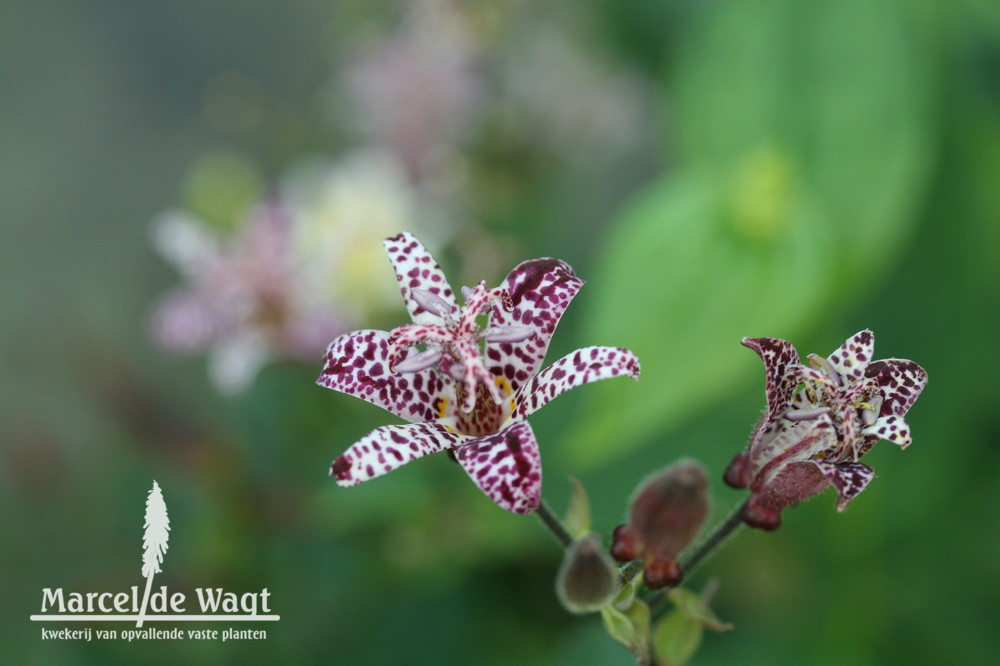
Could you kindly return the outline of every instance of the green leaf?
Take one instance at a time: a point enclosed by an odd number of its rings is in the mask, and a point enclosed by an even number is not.
[[[642,582],[641,570],[638,575],[633,576],[622,585],[614,599],[612,600],[612,604],[619,610],[625,611],[629,609],[635,599],[638,589]]]
[[[672,103],[671,128],[687,163],[708,167],[718,178],[727,179],[738,170],[737,165],[763,145],[780,145],[802,169],[802,184],[838,229],[837,243],[827,249],[840,254],[842,277],[863,269],[867,277],[882,271],[913,222],[929,172],[932,155],[932,103],[938,78],[929,58],[934,46],[927,32],[919,27],[921,9],[899,0],[736,0],[713,5],[680,48],[670,91]]]
[[[260,195],[262,182],[253,165],[239,154],[229,151],[215,151],[207,154],[200,158],[186,176],[184,187],[184,198],[191,211],[212,227],[224,232],[231,232],[244,222],[243,218]]]
[[[695,653],[700,645],[703,633],[703,627],[701,623],[678,611],[672,611],[659,622],[653,632],[652,639],[653,649],[657,664],[661,666],[679,666],[687,662]]]
[[[621,455],[656,430],[672,425],[695,409],[710,403],[735,383],[760,372],[759,360],[739,344],[743,336],[782,335],[793,337],[823,308],[830,285],[831,256],[810,251],[829,242],[829,228],[791,183],[769,227],[749,230],[739,225],[727,193],[702,175],[688,172],[661,180],[640,197],[607,239],[605,254],[588,285],[590,310],[584,312],[583,337],[587,344],[608,344],[630,348],[639,356],[643,372],[638,383],[607,382],[591,386],[581,396],[575,425],[567,434],[567,453],[577,465],[597,465]],[[787,174],[767,177],[793,180],[794,167],[776,152],[768,159]]]
[[[564,523],[564,527],[574,540],[581,538],[590,532],[591,520],[589,502],[586,492],[581,482],[574,477],[570,479],[572,485],[571,496]]]
[[[669,87],[672,141],[681,166],[638,195],[610,230],[588,282],[580,343],[624,346],[639,354],[643,375],[635,386],[613,381],[589,388],[578,404],[581,410],[564,448],[575,465],[601,465],[711,405],[760,370],[759,361],[738,345],[745,335],[798,339],[873,289],[900,254],[914,225],[932,162],[934,72],[917,9],[902,0],[736,0],[708,5],[679,47]]]
[[[679,612],[700,623],[704,626],[715,631],[730,631],[733,627],[732,623],[723,623],[708,606],[705,598],[689,590],[681,588],[676,588],[669,591],[667,596],[674,603]]]
[[[607,606],[601,610],[602,619],[605,627],[611,637],[626,646],[641,663],[645,663],[649,659],[650,613],[649,607],[643,602],[636,599],[628,609],[624,611],[620,610],[613,605]]]

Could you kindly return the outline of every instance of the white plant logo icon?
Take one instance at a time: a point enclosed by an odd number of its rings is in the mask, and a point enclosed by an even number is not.
[[[146,498],[143,528],[141,575],[145,578],[145,588],[140,598],[140,585],[133,585],[126,591],[67,591],[60,587],[42,589],[41,613],[31,615],[29,619],[34,622],[135,622],[136,629],[122,630],[121,636],[129,641],[139,638],[172,639],[185,637],[179,629],[163,630],[148,627],[143,629],[145,623],[170,622],[277,622],[281,617],[271,612],[269,605],[271,592],[265,587],[258,591],[232,592],[220,587],[196,587],[193,596],[186,592],[168,590],[168,585],[159,585],[153,592],[153,577],[159,573],[167,550],[171,527],[161,488],[155,480]],[[223,631],[221,641],[267,637],[265,630],[237,630],[230,627]],[[186,633],[186,637],[201,640],[218,640],[219,629],[193,629]],[[70,630],[65,628],[54,630],[43,629],[43,639],[60,637],[76,631],[84,632],[87,640],[91,640],[91,629]],[[97,629],[98,640],[118,640],[118,630]],[[198,608],[189,613],[185,607],[193,599]]]
[[[153,576],[161,571],[160,566],[168,546],[170,525],[167,511],[160,488],[155,480],[147,498],[144,525],[142,566],[141,573],[146,579],[146,586],[136,627],[142,627],[150,594]]]

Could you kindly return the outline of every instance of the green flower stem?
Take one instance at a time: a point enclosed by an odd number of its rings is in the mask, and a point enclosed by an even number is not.
[[[539,517],[545,526],[561,544],[563,548],[567,548],[573,543],[573,539],[567,531],[559,519],[543,500],[536,509],[536,513]]]
[[[680,561],[680,566],[686,578],[729,537],[742,525],[742,516],[748,500],[743,500],[723,522],[716,526],[710,535],[691,553]],[[655,593],[647,600],[651,610],[655,610],[663,603],[670,588],[666,588]]]
[[[641,560],[632,560],[623,565],[620,569],[620,573],[626,583],[631,582],[635,575],[641,573],[643,569],[643,565]]]

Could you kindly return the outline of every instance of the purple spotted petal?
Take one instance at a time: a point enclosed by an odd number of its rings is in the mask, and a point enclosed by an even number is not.
[[[921,393],[927,382],[927,375],[923,368],[912,361],[903,359],[886,359],[871,363],[867,368],[865,373],[866,377],[874,379],[876,384],[881,387],[883,400],[880,414],[883,416],[892,414],[903,416]]]
[[[331,343],[326,352],[324,369],[317,381],[319,385],[360,398],[379,406],[402,418],[412,422],[429,421],[445,416],[445,407],[454,402],[453,396],[454,390],[432,369],[406,374],[392,374],[388,368],[388,333],[375,330],[362,330],[340,336]]]
[[[373,431],[357,442],[332,463],[330,473],[341,487],[350,487],[387,473],[413,460],[435,452],[456,447],[469,438],[449,431],[443,425],[432,423],[417,423],[411,424],[383,426]]]
[[[769,421],[785,410],[799,381],[798,371],[800,367],[799,356],[794,346],[788,341],[772,338],[744,338],[740,343],[755,351],[761,358],[765,367],[767,410],[761,422]]]
[[[530,326],[536,329],[537,334],[522,341],[513,343],[487,342],[486,351],[488,369],[492,375],[505,377],[515,391],[522,386],[540,367],[555,329],[564,311],[584,283],[575,275],[570,266],[558,259],[541,258],[524,262],[513,269],[500,286],[510,295],[512,308],[509,312],[502,303],[494,304],[490,318],[490,327]]]
[[[622,375],[628,375],[637,380],[640,372],[639,360],[631,351],[620,348],[595,346],[580,349],[555,362],[529,381],[515,396],[516,407],[513,416],[517,419],[524,419],[559,395],[575,387],[592,382]]]
[[[469,441],[455,450],[456,458],[475,483],[500,507],[517,514],[529,514],[539,506],[541,489],[541,465],[537,442],[529,425],[525,422],[519,422],[494,434]]]
[[[439,298],[444,303],[439,307],[450,307],[453,312],[457,307],[457,302],[450,286],[441,268],[423,245],[410,232],[404,232],[386,240],[383,243],[394,268],[403,298],[412,319],[418,323],[427,323],[427,318],[435,315],[426,310],[418,299],[413,297],[411,290],[415,288],[422,289]],[[434,317],[433,322],[439,321]]]
[[[832,463],[820,461],[812,462],[833,485],[836,489],[839,495],[837,507],[838,511],[843,511],[854,498],[864,489],[874,476],[874,470],[865,464],[853,462],[841,463]]]
[[[856,334],[842,345],[828,359],[833,368],[841,375],[847,378],[853,383],[857,383],[864,377],[866,368],[873,358],[874,346],[874,336],[872,332],[866,329]]]
[[[894,442],[904,449],[908,447],[912,442],[912,438],[909,427],[903,418],[894,414],[880,417],[874,424],[863,429],[863,435],[874,435],[879,439],[885,439]]]

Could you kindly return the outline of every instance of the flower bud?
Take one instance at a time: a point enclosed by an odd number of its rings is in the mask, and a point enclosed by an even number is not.
[[[614,532],[611,554],[620,561],[643,559],[646,565],[644,579],[650,589],[679,584],[683,578],[683,573],[676,561],[678,555],[694,539],[708,512],[708,483],[706,471],[699,463],[692,461],[681,461],[655,474],[641,484],[631,503],[628,524],[620,526]]]
[[[601,546],[599,537],[594,534],[589,534],[577,540],[567,549],[556,579],[556,592],[564,607],[574,613],[583,613],[597,611],[611,602],[619,588],[619,572]]]

